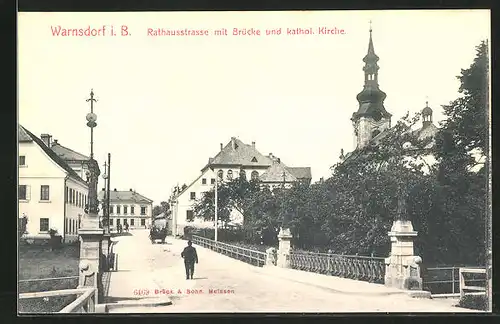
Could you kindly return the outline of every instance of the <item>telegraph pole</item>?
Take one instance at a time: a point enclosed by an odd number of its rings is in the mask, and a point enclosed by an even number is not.
[[[106,206],[107,212],[106,210],[107,220],[107,230],[109,234],[110,232],[110,188],[110,165],[111,155],[112,154],[108,153],[108,160],[107,167],[108,165],[107,176],[107,197],[106,195],[107,202]]]

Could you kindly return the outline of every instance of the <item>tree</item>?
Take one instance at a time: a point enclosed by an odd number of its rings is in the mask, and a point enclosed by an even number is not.
[[[153,218],[163,213],[165,214],[163,215],[168,215],[170,210],[170,206],[168,202],[164,201],[160,202],[160,205],[153,206],[153,210],[152,212]]]
[[[488,215],[486,201],[488,190],[487,186],[488,181],[485,163],[489,161],[488,137],[489,133],[488,110],[488,83],[489,63],[487,42],[483,41],[476,48],[476,57],[470,67],[461,71],[461,75],[457,77],[461,83],[459,90],[461,96],[444,107],[444,113],[447,118],[442,124],[436,140],[435,153],[438,159],[439,167],[436,173],[436,189],[438,193],[435,197],[435,209],[441,220],[441,225],[448,235],[441,238],[439,246],[443,252],[441,259],[448,263],[458,259],[463,263],[476,265],[484,263],[485,249],[485,225]]]

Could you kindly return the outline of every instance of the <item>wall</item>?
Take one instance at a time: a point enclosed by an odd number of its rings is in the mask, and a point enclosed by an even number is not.
[[[65,241],[70,242],[78,240],[78,235],[79,221],[85,213],[85,203],[88,202],[88,186],[77,181],[71,178],[66,181],[66,186],[68,190],[68,194],[65,205],[66,211],[66,217],[65,224],[66,222]],[[79,199],[75,201],[69,197],[70,190],[68,189],[72,189],[76,193],[82,193],[82,200],[80,203]]]
[[[361,148],[367,144],[372,138],[372,132],[376,129],[380,130],[381,133],[384,130],[389,128],[390,124],[390,119],[385,119],[383,118],[378,122],[371,118],[361,117],[357,122],[356,126],[358,131],[357,140],[357,146]]]
[[[144,204],[138,204],[134,202],[130,201],[122,201],[124,200],[116,201],[110,201],[110,205],[113,206],[113,213],[110,213],[110,219],[112,223],[110,226],[112,228],[117,228],[117,220],[119,220],[121,225],[123,225],[125,219],[129,225],[129,228],[144,228],[144,225],[141,225],[141,219],[144,219],[145,226],[148,227],[151,225],[152,209],[152,203]],[[146,211],[145,215],[141,215],[141,207],[146,207]],[[127,214],[124,213],[124,206],[127,206]],[[134,208],[134,214],[131,214],[131,209],[132,205]],[[120,206],[120,213],[117,213],[117,206]],[[134,225],[131,224],[133,219]]]
[[[27,227],[28,237],[49,238],[48,232],[40,232],[40,218],[49,218],[49,228],[57,229],[62,234],[64,230],[64,180],[66,176],[66,171],[64,170],[45,154],[45,152],[34,142],[27,143],[21,142],[19,145],[19,156],[25,156],[26,162],[26,166],[19,166],[19,185],[27,185],[27,199],[19,202],[19,217],[26,215],[28,219]],[[49,185],[49,200],[40,202],[40,189],[41,185]]]
[[[227,181],[227,175],[229,170],[233,171],[233,179],[239,178],[239,168],[219,167],[214,170],[208,169],[193,183],[177,198],[177,205],[174,209],[173,218],[173,222],[176,226],[177,230],[177,234],[182,234],[184,226],[209,227],[213,227],[214,223],[210,221],[207,222],[196,218],[194,222],[187,222],[187,211],[192,210],[196,200],[191,200],[191,192],[195,192],[196,196],[196,199],[200,199],[203,193],[212,190],[215,185],[211,183],[211,179],[215,179],[216,175],[219,170],[223,170],[223,177],[224,181]],[[233,211],[231,214],[232,223],[238,224],[242,224],[243,220],[242,214],[237,211]],[[245,169],[246,177],[248,181],[251,180],[251,175],[252,171],[257,171],[261,175],[268,169],[263,167],[261,168],[257,168]],[[203,179],[206,179],[206,184],[203,184]]]

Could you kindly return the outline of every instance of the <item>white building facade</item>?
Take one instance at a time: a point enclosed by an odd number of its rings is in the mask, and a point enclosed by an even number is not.
[[[70,242],[78,240],[77,232],[81,218],[84,213],[84,207],[87,201],[88,193],[88,184],[62,159],[56,154],[41,140],[23,127],[18,125],[19,153],[19,181],[18,185],[19,217],[26,217],[28,221],[25,238],[50,238],[49,231],[56,230],[58,234],[62,236],[64,242]]]
[[[123,228],[128,223],[129,229],[140,228],[149,228],[152,223],[153,200],[150,199],[138,193],[132,189],[125,191],[120,191],[113,189],[110,193],[110,229],[116,229],[118,225],[122,225]],[[99,201],[102,203],[105,196],[105,191],[103,188],[99,193]],[[103,216],[103,211],[101,207],[98,215]]]
[[[194,206],[198,200],[202,198],[204,193],[211,191],[215,186],[223,181],[229,181],[243,176],[247,181],[254,180],[259,180],[263,184],[276,185],[276,181],[282,181],[283,178],[276,179],[273,175],[276,172],[271,172],[273,165],[280,164],[280,160],[271,153],[265,156],[258,152],[254,142],[250,145],[245,143],[233,136],[227,145],[220,144],[220,151],[216,154],[214,158],[210,158],[207,164],[202,168],[200,176],[183,189],[175,188],[170,199],[172,214],[172,226],[174,235],[182,235],[185,226],[202,227],[208,227],[212,228],[216,225],[211,221],[204,221],[194,216]],[[305,180],[310,182],[311,178],[311,173],[310,168],[291,168],[281,165],[287,169],[287,178],[285,179],[287,184],[296,181],[305,177]],[[232,209],[230,225],[241,225],[243,222],[243,216],[239,211]],[[291,176],[296,172],[298,176]],[[301,171],[300,176],[296,171]]]

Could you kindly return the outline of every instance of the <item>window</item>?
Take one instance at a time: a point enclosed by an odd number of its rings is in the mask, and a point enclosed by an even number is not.
[[[75,190],[71,189],[71,203],[74,204],[75,202]]]
[[[232,180],[233,178],[233,172],[232,170],[228,170],[227,174],[227,178],[228,180]]]
[[[114,205],[110,205],[110,214],[113,214],[114,212]]]
[[[77,195],[77,206],[80,207],[81,207],[81,193],[78,192]]]
[[[187,210],[186,213],[186,218],[188,221],[192,221],[194,218],[194,214],[192,210]]]
[[[146,207],[141,207],[141,215],[146,215]]]
[[[88,206],[87,205],[87,195],[84,195],[84,207]]]
[[[117,220],[116,224],[119,225],[120,225],[120,219],[117,219]]]
[[[133,226],[134,226],[134,219],[131,219],[130,221],[130,225]]]
[[[212,178],[211,180],[211,184],[215,184],[215,178]]]
[[[205,178],[202,179],[202,184],[205,185],[207,184],[207,179]]]
[[[257,171],[252,171],[251,176],[251,180],[254,180],[255,181],[259,179],[259,175]]]
[[[145,219],[141,219],[141,226],[145,226]]]
[[[219,180],[222,180],[223,178],[223,170],[219,170],[218,172],[218,176]]]
[[[41,185],[40,200],[47,201],[48,201],[50,197],[49,192],[49,186],[47,185]]]
[[[19,200],[29,200],[29,186],[27,185],[19,185],[18,190]]]
[[[123,221],[124,225],[127,224],[128,224],[128,223],[127,219],[124,219]]]
[[[19,156],[19,166],[24,166],[26,165],[26,161],[25,156]]]
[[[121,212],[121,207],[120,206],[116,206],[116,208],[117,212],[115,213],[120,214]]]
[[[113,226],[113,220],[111,217],[109,220],[109,225],[112,226]]]
[[[124,214],[127,214],[128,212],[128,206],[124,206],[123,208]]]
[[[69,189],[66,185],[65,190],[65,196],[64,200],[66,204],[67,203],[69,198]]]
[[[69,227],[70,227],[69,232],[73,234],[74,232],[75,234],[75,220],[70,220]]]
[[[245,170],[240,170],[239,176],[241,176],[239,177],[246,180],[246,174]]]
[[[190,198],[191,200],[195,200],[196,198],[196,192],[190,192]]]
[[[132,206],[130,208],[130,213],[133,214],[135,213],[135,208],[136,207]]]
[[[42,232],[48,232],[49,230],[49,219],[47,218],[40,218],[40,224],[39,231]]]

